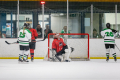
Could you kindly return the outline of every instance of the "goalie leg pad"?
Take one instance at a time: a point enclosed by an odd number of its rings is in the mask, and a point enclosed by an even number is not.
[[[65,61],[65,54],[62,54],[63,58],[63,61]]]
[[[52,57],[50,59],[54,62],[56,62],[56,55],[55,57],[56,53],[56,50],[52,49],[51,52],[52,50]]]
[[[56,52],[53,48],[52,53],[52,57],[54,57],[56,53]]]
[[[71,62],[71,59],[69,57],[71,53],[71,49],[68,45],[68,49],[65,49],[65,53],[66,51],[65,55],[65,59],[63,60],[70,60]]]

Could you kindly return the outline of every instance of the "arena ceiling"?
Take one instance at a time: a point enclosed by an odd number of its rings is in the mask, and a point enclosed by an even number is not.
[[[115,12],[115,6],[117,3],[118,12],[120,12],[119,9],[120,11],[120,2],[69,2],[69,9],[70,13],[79,12],[90,12],[90,7],[92,3],[94,7],[94,12]],[[55,2],[51,1],[46,1],[45,6],[45,12],[48,13],[66,13],[67,9],[67,2],[63,1],[57,2],[59,1],[53,1]],[[41,6],[40,1],[20,1],[19,4],[19,8],[21,13],[23,12],[27,13],[28,12],[32,12],[34,11],[41,12]],[[0,12],[10,12],[14,11],[12,12],[17,12],[17,1],[0,1]]]

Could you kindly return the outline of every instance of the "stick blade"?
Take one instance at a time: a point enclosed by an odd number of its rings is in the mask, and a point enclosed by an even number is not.
[[[6,40],[5,43],[9,44],[11,43],[8,43]]]

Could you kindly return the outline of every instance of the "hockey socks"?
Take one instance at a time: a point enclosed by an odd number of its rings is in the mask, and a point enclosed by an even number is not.
[[[34,59],[34,49],[30,49],[30,51],[31,59],[33,57]]]
[[[17,61],[23,62],[23,58],[22,60],[23,56],[24,55],[19,54],[19,60]]]
[[[24,54],[23,61],[28,62],[29,62],[27,58],[28,58],[26,54]]]
[[[109,53],[106,53],[106,61],[109,61]]]
[[[114,61],[117,61],[116,54],[115,52],[114,54],[112,54],[114,58]]]

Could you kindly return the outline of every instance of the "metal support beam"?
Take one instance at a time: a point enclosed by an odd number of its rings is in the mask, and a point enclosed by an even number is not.
[[[91,3],[91,38],[93,38],[93,5]]]
[[[81,14],[81,33],[85,33],[85,27],[84,23],[85,13],[83,11]],[[84,35],[81,35],[81,38],[84,38]]]
[[[19,31],[19,0],[18,0],[17,9],[17,35]]]
[[[42,35],[44,39],[44,5],[43,3],[42,6],[42,33],[43,35]]]
[[[13,36],[12,37],[13,30],[12,25],[13,27],[12,22],[13,24],[12,15],[12,11],[11,14],[11,39]]]
[[[68,23],[69,25],[68,21],[69,23],[69,1],[67,0],[67,32],[67,34],[69,29],[68,28],[69,28]]]
[[[33,17],[32,21],[33,23],[33,28],[35,29],[37,27],[38,21],[38,15],[37,11],[34,11],[32,15]]]
[[[103,13],[99,13],[99,34],[102,30],[102,21]]]
[[[49,14],[49,27],[51,30],[51,14]]]
[[[116,30],[118,30],[117,19],[117,5],[115,5],[115,22]]]

